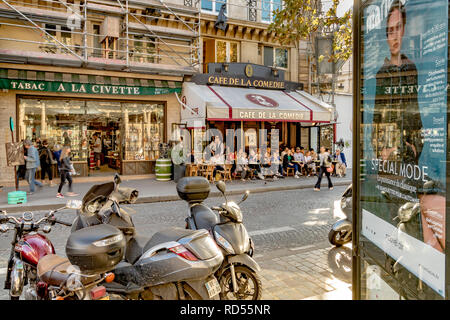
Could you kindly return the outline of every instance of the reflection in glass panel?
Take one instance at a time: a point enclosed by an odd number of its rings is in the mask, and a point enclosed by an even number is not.
[[[230,45],[230,61],[228,62],[238,62],[238,44],[233,42],[231,42]]]
[[[216,44],[216,53],[217,59],[216,57],[216,62],[227,62],[227,48],[226,50],[227,43],[224,41],[217,41]]]
[[[159,143],[163,143],[164,127],[164,109],[163,105],[153,104],[123,103],[123,127],[124,137],[123,146],[124,150],[123,157],[124,160],[153,160],[159,157]]]
[[[288,66],[288,53],[287,49],[276,48],[275,51],[275,63],[277,67],[283,68],[287,68]]]

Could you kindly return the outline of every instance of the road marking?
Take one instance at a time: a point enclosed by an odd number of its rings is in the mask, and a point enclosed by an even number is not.
[[[289,248],[289,250],[294,251],[302,250],[303,249],[307,249],[315,247],[315,245],[306,245],[306,246],[291,248]]]
[[[7,272],[7,268],[0,268],[0,275],[6,274]]]
[[[295,231],[295,229],[291,227],[281,227],[279,228],[273,228],[261,230],[252,231],[248,233],[250,236],[263,235],[272,233],[276,233],[290,231]]]

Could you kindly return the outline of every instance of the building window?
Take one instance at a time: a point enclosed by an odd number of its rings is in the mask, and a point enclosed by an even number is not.
[[[155,45],[155,39],[147,37],[140,35],[134,35],[134,51],[132,56],[132,60],[136,62],[145,63],[155,63],[155,56],[156,52]]]
[[[100,40],[100,25],[95,25],[94,23],[93,28],[93,35],[94,33],[93,40],[93,57],[97,57],[98,58],[102,57],[102,46]]]
[[[257,4],[256,0],[248,0],[248,20],[251,21],[257,21]]]
[[[239,54],[238,50],[239,47],[237,42],[233,42],[217,40],[216,43],[216,61],[217,63],[224,62],[239,62]]]
[[[274,16],[273,12],[278,9],[281,10],[282,8],[282,1],[280,0],[262,0],[262,21],[265,22],[273,22],[274,18]]]
[[[219,13],[220,9],[223,4],[227,5],[227,0],[202,0],[201,3],[201,7],[203,11],[206,11],[214,13]],[[226,13],[226,8],[225,11]]]
[[[264,65],[272,67],[273,66],[280,68],[287,69],[288,67],[288,49],[270,47],[268,46],[264,46]]]

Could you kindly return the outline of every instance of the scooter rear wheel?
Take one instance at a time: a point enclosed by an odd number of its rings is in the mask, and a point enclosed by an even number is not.
[[[231,270],[227,269],[220,278],[221,293],[220,294],[221,300],[260,300],[262,295],[262,283],[260,278],[258,274],[253,271],[249,268],[245,266],[239,265],[241,266],[235,266],[236,279],[238,286],[237,292],[233,292],[232,287],[233,289],[231,274]]]
[[[352,231],[336,231],[332,229],[330,231],[328,236],[329,242],[337,247],[341,246],[347,243],[351,242],[352,238],[351,234],[348,237],[348,233]]]

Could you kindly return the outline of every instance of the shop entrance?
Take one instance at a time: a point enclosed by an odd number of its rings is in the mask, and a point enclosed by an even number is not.
[[[164,142],[164,125],[165,121],[163,104],[113,101],[35,98],[24,97],[19,99],[18,111],[19,139],[29,139],[38,145],[46,138],[51,149],[55,151],[66,146],[71,148],[72,159],[75,169],[80,176],[94,176],[111,175],[117,172],[121,174],[149,174],[151,170],[150,162],[156,160],[159,156],[159,143]]]

